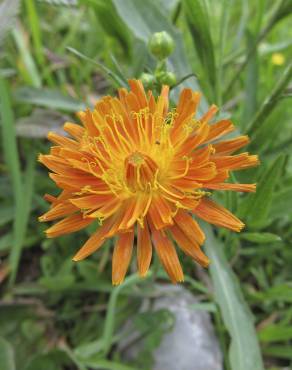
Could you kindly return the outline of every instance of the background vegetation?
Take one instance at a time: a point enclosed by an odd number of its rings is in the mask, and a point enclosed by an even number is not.
[[[184,286],[203,301],[199,308],[210,312],[224,357],[225,370],[289,369],[292,361],[292,276],[291,272],[292,256],[292,166],[290,154],[292,149],[291,94],[291,20],[292,0],[204,0],[58,0],[36,1],[1,0],[0,5],[0,120],[1,125],[0,184],[0,273],[1,289],[0,312],[0,370],[24,370],[99,369],[130,370],[151,368],[151,353],[164,334],[161,318],[154,313],[142,316],[137,312],[143,298],[153,294],[151,277],[143,281],[136,278],[134,265],[124,285],[117,288],[111,287],[111,243],[93,256],[78,264],[72,263],[71,257],[87,236],[82,232],[52,240],[44,239],[44,225],[37,223],[37,217],[48,208],[41,195],[57,192],[45,170],[36,162],[37,154],[48,152],[47,130],[60,130],[61,124],[69,118],[74,120],[74,112],[92,104],[101,94],[114,94],[116,87],[126,83],[127,78],[140,76],[142,72],[151,72],[155,67],[155,61],[148,52],[147,41],[154,31],[168,31],[175,39],[176,47],[167,67],[176,74],[178,81],[190,76],[171,91],[173,102],[183,85],[201,90],[205,97],[201,111],[213,102],[221,106],[220,116],[231,116],[240,132],[250,134],[252,141],[249,150],[259,154],[262,163],[259,168],[238,174],[238,180],[258,182],[258,192],[254,195],[219,195],[221,201],[248,225],[242,234],[206,229],[208,236],[205,248],[213,262],[209,270],[203,270],[181,256],[187,278]],[[128,318],[133,318],[141,335],[148,338],[145,348],[135,363],[125,364],[117,347],[120,341],[119,328]],[[158,271],[157,280],[166,280],[162,272]]]

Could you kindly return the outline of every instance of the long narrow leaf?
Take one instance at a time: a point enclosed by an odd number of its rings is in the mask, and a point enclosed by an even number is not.
[[[11,273],[9,282],[13,284],[16,278],[22,248],[24,241],[32,193],[32,183],[34,164],[34,158],[31,158],[25,178],[25,188],[22,184],[22,177],[20,167],[14,122],[8,87],[4,80],[3,81],[0,76],[0,96],[1,100],[0,109],[2,124],[4,153],[7,165],[11,178],[15,205],[14,212],[13,239],[13,247],[10,254],[9,260]]]
[[[212,87],[216,86],[216,67],[214,49],[210,31],[210,26],[207,13],[205,8],[203,2],[199,0],[185,0],[183,3],[185,7],[185,11],[190,30],[193,40],[195,46],[203,68],[206,69],[206,75],[208,76],[209,82]]]
[[[284,72],[282,76],[269,96],[265,100],[261,106],[258,111],[249,124],[247,130],[247,134],[254,138],[257,136],[257,133],[263,123],[267,118],[271,112],[275,109],[277,100],[279,99],[288,85],[292,77],[292,63],[290,63]]]
[[[231,343],[229,351],[229,357],[232,370],[264,370],[259,346],[252,316],[242,294],[238,280],[229,265],[224,254],[222,244],[214,235],[210,226],[204,225],[204,230],[206,234],[206,238],[205,249],[211,261],[210,268],[211,277],[214,285],[215,300],[219,305],[224,323],[231,337]]]

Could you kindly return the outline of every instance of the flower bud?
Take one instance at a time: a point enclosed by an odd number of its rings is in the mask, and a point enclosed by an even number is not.
[[[140,79],[143,85],[146,90],[151,89],[153,88],[156,81],[155,77],[152,74],[148,73],[142,73],[140,77]]]
[[[157,59],[162,60],[166,58],[173,52],[175,45],[173,39],[166,31],[161,31],[163,32],[158,32],[153,34],[150,39],[149,44],[149,49],[150,51]]]
[[[160,71],[162,72],[158,72],[157,77],[156,75],[158,82],[162,85],[167,85],[171,87],[175,85],[177,81],[176,77],[174,73],[165,71]]]

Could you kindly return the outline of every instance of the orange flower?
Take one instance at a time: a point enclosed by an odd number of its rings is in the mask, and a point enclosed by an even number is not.
[[[214,105],[199,119],[194,118],[200,99],[200,94],[189,89],[183,90],[176,109],[168,113],[168,87],[164,86],[160,95],[156,100],[150,91],[145,94],[141,81],[129,80],[131,91],[120,89],[118,98],[106,97],[97,102],[93,111],[78,112],[82,125],[65,122],[64,129],[71,137],[65,137],[50,132],[48,137],[54,144],[49,155],[40,155],[39,160],[52,171],[50,177],[62,191],[58,197],[44,196],[51,204],[50,210],[40,217],[40,221],[63,219],[46,230],[47,237],[51,238],[77,231],[98,220],[100,225],[73,258],[74,262],[82,260],[99,249],[107,239],[116,236],[112,265],[112,284],[119,284],[123,281],[131,259],[136,230],[137,258],[139,274],[144,277],[149,268],[154,247],[166,271],[173,282],[183,281],[183,273],[173,242],[188,255],[204,267],[210,263],[200,247],[204,242],[205,236],[193,215],[215,225],[224,227],[239,232],[245,225],[227,210],[210,199],[208,189],[247,192],[255,191],[255,184],[241,184],[225,183],[231,171],[248,168],[258,164],[257,156],[244,153],[233,155],[235,151],[246,145],[249,141],[246,135],[223,141],[216,140],[236,129],[231,121],[224,119],[212,124],[208,124],[218,109]]]

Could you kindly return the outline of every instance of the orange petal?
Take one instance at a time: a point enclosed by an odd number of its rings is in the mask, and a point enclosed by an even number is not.
[[[232,139],[219,142],[212,145],[215,150],[216,155],[217,154],[231,154],[237,150],[248,144],[250,140],[249,140],[248,136],[239,136],[239,137]]]
[[[205,182],[203,181],[208,181],[212,179],[216,176],[217,172],[217,170],[215,164],[211,162],[207,162],[206,164],[201,167],[197,168],[190,169],[187,174],[185,178],[186,180],[189,179],[193,179],[194,181]]]
[[[78,213],[67,217],[61,221],[53,225],[53,226],[46,230],[46,234],[48,238],[51,238],[63,235],[77,231],[86,227],[93,222],[93,220],[85,218],[84,219],[82,214]]]
[[[106,220],[103,225],[98,228],[96,232],[92,234],[85,244],[80,248],[73,258],[74,261],[78,261],[84,259],[93,253],[100,248],[103,244],[111,228],[114,223],[114,218],[109,218],[111,219]]]
[[[169,228],[169,229],[174,239],[178,245],[184,252],[185,253],[191,257],[200,264],[205,267],[209,266],[209,260],[207,256],[203,253],[199,245],[193,241],[190,240],[182,231],[178,226],[175,225]],[[191,239],[194,240],[194,238]]]
[[[118,285],[122,283],[124,279],[131,259],[133,247],[134,235],[133,229],[131,232],[124,233],[120,235],[115,245],[113,254],[112,265],[112,281],[113,285]]]
[[[204,123],[202,122],[207,122],[215,115],[218,110],[218,108],[215,104],[211,105],[209,109],[200,119],[201,122]]]
[[[98,195],[92,194],[94,195],[88,195],[81,197],[70,199],[70,202],[77,207],[81,209],[96,209],[104,205],[112,199],[114,197],[110,194],[102,194]]]
[[[217,183],[211,184],[213,183],[207,184],[205,182],[204,187],[204,188],[218,190],[226,190],[242,192],[255,192],[256,190],[256,184],[243,184],[223,183]]]
[[[148,104],[146,96],[142,82],[138,80],[129,80],[128,82],[132,91],[136,96],[139,102],[139,108],[142,109],[148,106]]]
[[[250,155],[247,153],[241,153],[241,154],[230,156],[212,156],[211,160],[215,163],[218,169],[223,170],[221,169],[234,170],[239,170],[248,168],[256,166],[259,164],[259,160],[257,155]]]
[[[95,211],[92,213],[87,215],[87,217],[92,218],[107,218],[114,214],[114,213],[118,211],[121,206],[121,200],[118,198],[113,198],[103,206],[96,211]]]
[[[177,156],[181,156],[189,154],[189,153],[195,149],[206,140],[207,137],[210,129],[210,128],[209,124],[203,123],[199,129],[184,142],[181,145],[178,152],[176,154]]]
[[[125,230],[131,228],[139,218],[144,217],[142,216],[146,213],[151,200],[148,195],[140,195],[135,198],[131,199],[127,204],[124,209],[125,209],[123,218],[119,227],[119,230]]]
[[[240,232],[245,225],[239,219],[226,209],[220,205],[209,199],[203,198],[197,207],[193,211],[197,216],[210,223],[215,225],[224,227],[235,231]]]
[[[83,138],[82,137],[85,131],[83,127],[77,124],[72,123],[70,122],[66,122],[63,127],[65,131],[71,135],[71,136],[79,141]]]
[[[169,86],[165,85],[163,85],[161,91],[160,96],[163,97],[165,103],[164,108],[164,116],[167,113],[169,105],[169,101],[168,97],[169,93]]]
[[[77,176],[64,176],[52,173],[48,174],[52,180],[61,188],[67,188],[65,187],[72,188],[81,189],[85,186],[94,185],[98,186],[101,181],[97,178],[93,176],[88,174]]]
[[[90,135],[94,137],[94,136],[98,137],[100,133],[93,119],[91,111],[88,108],[85,112],[81,111],[77,113],[78,118],[79,118],[84,126],[87,130]]]
[[[218,138],[231,132],[236,128],[230,120],[221,120],[217,122],[211,125],[210,124],[210,129],[209,134],[206,140],[206,142],[208,141],[212,141]]]
[[[152,228],[152,235],[153,241],[156,251],[163,266],[170,278],[173,283],[180,282],[184,281],[184,275],[173,243],[160,231],[154,229],[156,228]]]
[[[49,132],[47,136],[50,141],[61,146],[63,146],[72,149],[78,149],[78,145],[80,145],[75,141],[73,140],[57,134],[53,132]]]
[[[145,217],[143,228],[139,225],[138,224],[137,246],[137,260],[139,275],[143,277],[147,274],[151,262],[152,254],[152,245],[146,218]]]
[[[205,240],[205,236],[203,232],[198,224],[193,218],[193,217],[183,210],[179,210],[174,219],[176,224],[190,240],[201,245],[203,244]]]
[[[54,155],[44,155],[40,154],[38,158],[38,161],[45,165],[47,168],[56,173],[61,175],[68,176],[84,175],[84,172],[82,172],[78,169],[76,169],[72,168],[70,164],[63,158],[58,157]]]
[[[56,197],[49,194],[45,194],[43,198],[48,202],[53,204],[54,203],[58,200],[57,199]]]
[[[74,205],[68,202],[63,202],[54,206],[47,212],[38,218],[39,221],[41,222],[54,220],[60,218],[61,218],[76,211],[77,209]]]
[[[152,200],[151,204],[149,208],[149,214],[150,218],[156,229],[161,229],[169,225],[173,224],[172,217],[172,211],[168,202],[162,197],[158,195],[152,198]]]
[[[185,123],[193,117],[195,113],[199,103],[201,94],[197,92],[192,93],[189,89],[185,89],[181,94],[180,101],[176,111],[177,115],[176,119],[175,119],[171,133],[171,139],[174,144],[179,143],[181,136],[185,134],[182,128]]]

